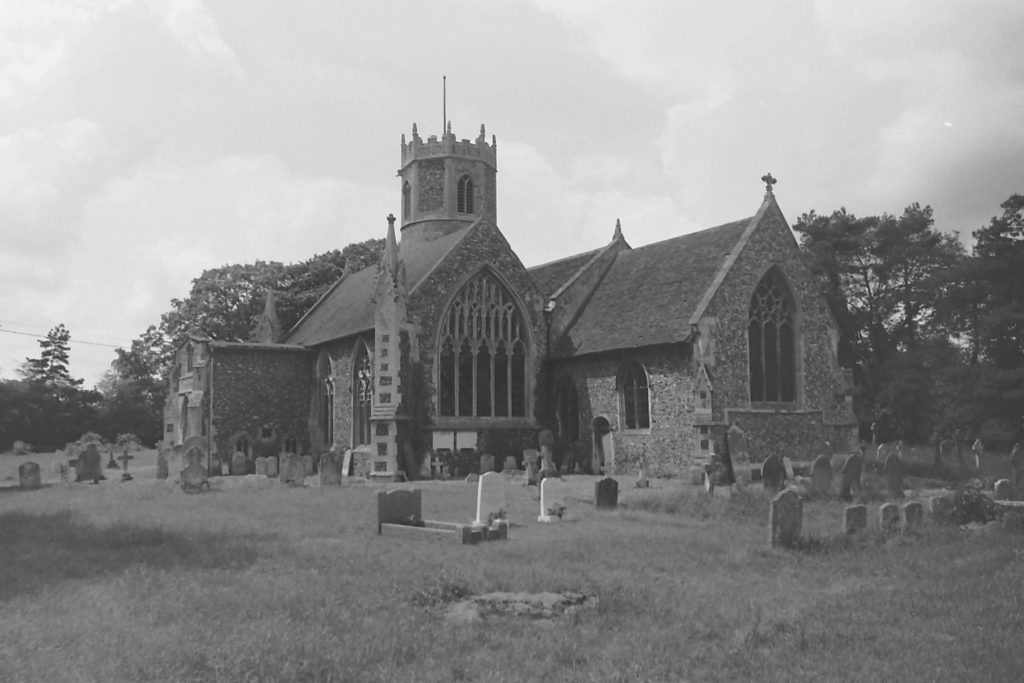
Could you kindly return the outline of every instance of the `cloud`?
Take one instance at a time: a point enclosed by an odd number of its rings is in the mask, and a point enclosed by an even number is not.
[[[181,47],[191,54],[200,57],[211,57],[229,67],[230,72],[240,75],[242,72],[235,52],[222,38],[218,23],[210,13],[202,0],[150,0],[147,4],[154,15],[160,19],[165,27]]]

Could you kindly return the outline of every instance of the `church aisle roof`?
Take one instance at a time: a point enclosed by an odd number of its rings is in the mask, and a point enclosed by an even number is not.
[[[373,329],[375,312],[373,299],[378,269],[376,265],[342,276],[296,324],[285,337],[285,343],[313,346]],[[411,293],[437,264],[477,223],[473,223],[430,241],[417,243],[410,248],[399,245],[399,257],[405,267],[406,279]]]
[[[552,356],[561,357],[575,356],[606,351],[683,341],[691,334],[690,321],[730,253],[738,243],[754,217],[744,219],[617,253],[614,261],[576,321],[554,344]]]
[[[549,297],[553,294],[598,253],[602,249],[596,249],[590,251],[574,255],[532,267],[527,269],[545,297]]]

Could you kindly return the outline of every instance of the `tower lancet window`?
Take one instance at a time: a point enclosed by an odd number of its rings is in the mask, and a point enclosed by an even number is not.
[[[473,199],[474,189],[472,178],[468,175],[464,175],[458,180],[457,193],[457,213],[474,213]]]
[[[402,213],[403,219],[409,219],[411,215],[411,186],[408,181],[404,181],[402,189]]]

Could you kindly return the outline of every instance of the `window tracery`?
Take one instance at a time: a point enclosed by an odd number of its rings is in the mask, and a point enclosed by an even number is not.
[[[750,395],[751,402],[794,402],[796,398],[796,312],[793,297],[782,275],[776,268],[772,268],[760,281],[752,296],[749,312],[748,346],[749,352]]]

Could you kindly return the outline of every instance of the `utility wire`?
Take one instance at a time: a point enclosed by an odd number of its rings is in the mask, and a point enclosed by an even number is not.
[[[73,343],[97,346],[111,348],[124,348],[123,346],[98,342],[69,338],[69,343]],[[39,339],[48,339],[47,335],[38,334],[21,331],[0,328],[0,333],[14,334],[31,337]]]

